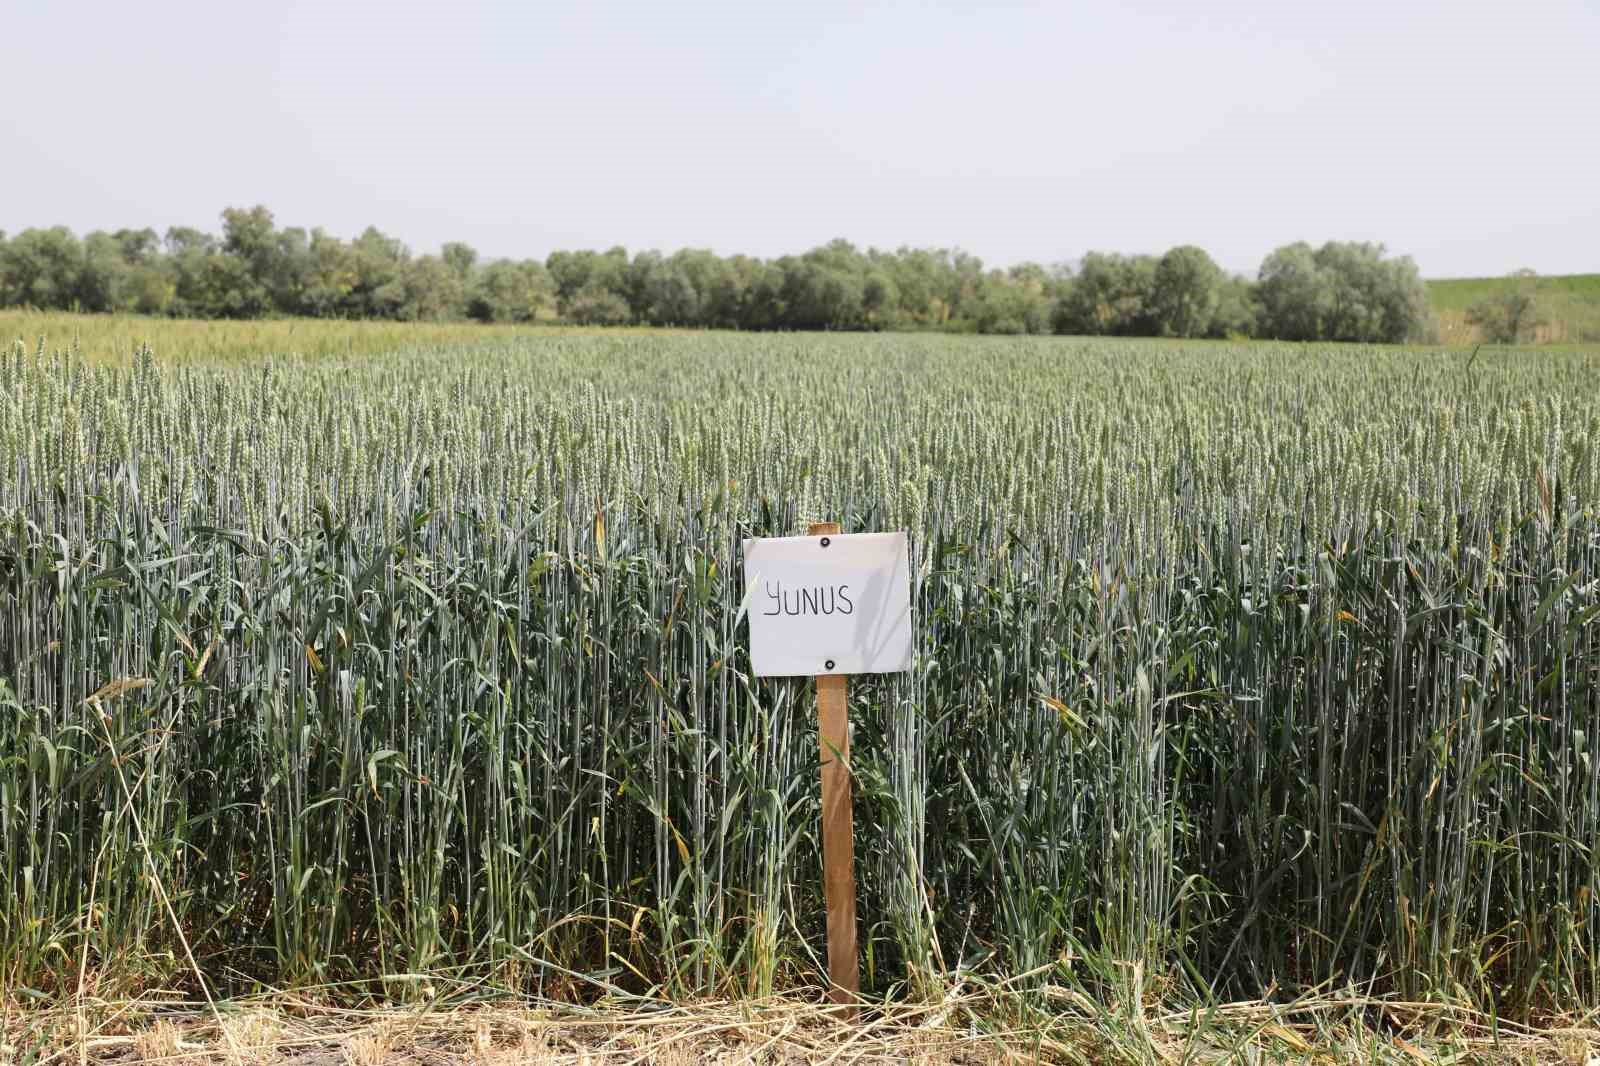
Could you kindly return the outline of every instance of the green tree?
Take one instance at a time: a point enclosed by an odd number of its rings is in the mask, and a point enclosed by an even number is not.
[[[1263,261],[1256,289],[1261,333],[1284,340],[1329,340],[1398,343],[1425,334],[1430,320],[1426,292],[1415,265],[1409,257],[1386,258],[1382,244],[1351,242],[1328,242],[1315,251],[1303,242],[1278,248]]]
[[[272,211],[260,205],[224,209],[220,236],[176,226],[159,239],[151,229],[124,229],[77,238],[63,227],[27,231],[0,243],[0,304],[242,318],[273,314],[400,319],[471,317],[488,321],[532,321],[549,312],[583,324],[646,324],[751,329],[953,329],[986,332],[1198,336],[1262,335],[1301,340],[1399,341],[1426,335],[1431,320],[1415,265],[1406,257],[1388,257],[1381,244],[1330,242],[1315,250],[1303,242],[1278,248],[1263,262],[1257,283],[1226,276],[1198,246],[1177,246],[1160,257],[1089,253],[1074,274],[1029,263],[986,273],[980,259],[954,248],[859,249],[844,239],[772,261],[693,248],[628,256],[626,249],[553,251],[544,263],[508,261],[480,266],[478,252],[463,242],[447,242],[438,255],[414,258],[402,242],[371,227],[347,243],[321,231],[277,227]],[[1521,337],[1537,320],[1531,275],[1473,309],[1473,319],[1492,338]]]
[[[682,324],[714,328],[732,328],[738,325],[744,288],[737,270],[733,260],[724,260],[711,251],[704,249],[681,249],[668,260],[673,269],[679,271],[696,296],[696,312],[693,321],[687,320]]]
[[[286,282],[278,262],[282,258],[273,213],[261,204],[250,208],[227,208],[222,212],[223,232],[220,254],[231,262],[212,262],[208,264],[219,312],[229,317],[257,317],[280,308],[280,298],[273,282]]]
[[[81,243],[67,227],[58,226],[45,229],[28,229],[18,234],[4,246],[4,259],[0,263],[0,296],[6,305],[20,305],[43,309],[71,309],[77,300],[83,253]]]
[[[82,246],[82,260],[78,273],[74,305],[80,310],[88,312],[101,312],[131,310],[129,295],[130,267],[124,257],[122,244],[111,234],[95,230],[85,237]]]
[[[1323,277],[1314,252],[1304,241],[1277,248],[1264,260],[1259,272],[1256,296],[1259,307],[1258,324],[1264,335],[1275,339],[1305,341],[1320,339],[1331,298],[1327,279]]]
[[[355,284],[351,296],[360,317],[391,319],[402,317],[408,298],[404,277],[404,267],[410,254],[402,242],[385,234],[370,225],[350,246],[351,260],[355,275]]]
[[[900,299],[898,289],[892,275],[872,264],[864,275],[862,291],[862,312],[867,325],[874,329],[892,329],[901,321]]]
[[[692,279],[677,258],[666,259],[657,250],[637,253],[622,279],[622,294],[629,307],[632,320],[653,325],[697,325],[701,314],[700,297]]]
[[[603,253],[588,250],[552,252],[546,261],[546,269],[554,285],[559,312],[563,317],[575,319],[574,304],[581,299],[591,313],[597,306],[597,301],[607,305],[606,317],[610,317],[616,308],[601,298],[605,293],[614,296],[626,306],[627,284],[630,266],[626,249],[614,247]]]
[[[1155,296],[1156,259],[1151,256],[1125,256],[1112,253],[1089,252],[1084,258],[1057,306],[1053,321],[1056,332],[1087,335],[1098,334],[1133,336],[1153,336],[1158,330]]]
[[[199,306],[200,288],[200,277],[203,272],[203,259],[210,249],[212,239],[202,231],[188,227],[169,227],[164,236],[165,255],[173,278],[174,296],[170,306],[173,314],[199,316],[206,312]]]
[[[1542,323],[1537,297],[1538,277],[1533,270],[1523,269],[1512,273],[1492,294],[1473,304],[1467,311],[1467,319],[1479,329],[1484,340],[1491,343],[1514,344]]]
[[[242,319],[262,317],[271,311],[273,307],[269,292],[253,272],[248,261],[238,256],[220,252],[207,256],[203,264],[203,279],[202,290],[205,294],[203,305],[206,316]]]
[[[189,227],[169,227],[163,239],[167,257],[177,259],[196,254],[208,254],[216,249],[216,239],[200,230]]]
[[[159,235],[149,227],[137,230],[124,228],[116,231],[111,234],[113,240],[117,243],[122,260],[131,265],[147,265],[156,261],[160,257],[161,245]]]
[[[775,263],[748,257],[739,256],[732,260],[740,293],[738,326],[743,329],[764,330],[781,328],[785,314],[783,302],[784,271]]]
[[[429,255],[408,260],[401,268],[401,285],[404,291],[404,298],[396,317],[409,321],[438,321],[459,318],[464,313],[466,298],[466,287],[461,278],[442,257]]]
[[[130,271],[126,298],[131,311],[143,314],[166,314],[171,310],[176,296],[176,285],[167,263],[158,260],[152,263],[134,266]]]
[[[986,275],[977,295],[964,302],[962,318],[980,333],[1007,334],[1037,334],[1050,332],[1052,312],[1055,304],[1057,283],[1039,264],[1024,263],[1006,270],[995,270]]]
[[[274,309],[281,314],[307,314],[307,290],[311,282],[315,265],[311,252],[311,237],[302,227],[288,227],[274,233],[271,252],[263,260],[258,279],[267,290]]]
[[[167,313],[176,295],[172,267],[162,252],[162,242],[155,230],[149,228],[135,229],[124,228],[109,234],[120,263],[116,269],[118,276],[112,308],[147,314]],[[86,237],[86,258],[92,260],[96,257],[88,253]]]
[[[581,325],[616,326],[630,324],[633,320],[631,308],[622,295],[608,287],[596,282],[583,288],[564,304],[563,318]]]
[[[1157,332],[1163,335],[1187,338],[1205,335],[1211,331],[1221,297],[1224,276],[1221,270],[1204,250],[1191,244],[1170,249],[1155,265],[1152,282],[1153,319]]]
[[[441,257],[450,269],[465,283],[470,279],[474,267],[478,259],[478,254],[475,249],[462,242],[446,242],[441,249]]]
[[[781,309],[779,326],[794,329],[861,329],[867,324],[865,300],[867,260],[848,241],[836,240],[798,256],[783,257],[775,264],[782,274],[779,302]]]
[[[1316,258],[1327,287],[1328,301],[1322,337],[1327,340],[1401,342],[1419,331],[1426,312],[1426,293],[1410,259],[1385,259],[1382,244],[1329,242],[1317,251]]]
[[[643,292],[645,309],[645,315],[642,320],[658,326],[697,326],[702,324],[702,298],[692,278],[678,262],[665,261],[658,264],[650,274]]]
[[[222,211],[223,229],[222,251],[246,259],[252,266],[263,265],[274,252],[275,221],[272,212],[263,205],[257,205],[251,208],[227,208]]]
[[[940,325],[950,317],[946,295],[951,287],[946,281],[947,266],[939,252],[902,247],[893,253],[870,252],[874,266],[890,278],[896,290],[900,323],[913,326]]]
[[[301,301],[302,312],[317,317],[356,317],[363,313],[356,292],[359,276],[354,252],[345,243],[318,228],[312,230],[309,240]]]
[[[553,294],[553,285],[545,267],[536,260],[517,262],[501,260],[489,263],[476,273],[468,293],[466,307],[469,317],[484,322],[534,322],[549,304]]]
[[[1246,278],[1235,276],[1226,276],[1218,287],[1218,299],[1208,331],[1209,336],[1220,338],[1247,338],[1255,335],[1257,309],[1253,284]]]

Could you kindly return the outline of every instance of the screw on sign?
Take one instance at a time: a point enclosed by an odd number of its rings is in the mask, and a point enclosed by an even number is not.
[[[836,523],[812,524],[809,536],[745,540],[743,550],[753,672],[758,676],[816,676],[821,764],[823,862],[831,997],[852,1014],[859,991],[847,705],[847,674],[906,671],[911,665],[911,627],[907,536],[904,532],[842,535]]]

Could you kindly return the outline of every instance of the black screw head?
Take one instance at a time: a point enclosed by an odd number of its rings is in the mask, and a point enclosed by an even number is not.
[[[826,536],[821,538],[821,547],[825,548],[829,546],[831,542],[830,538]]]
[[[827,659],[824,664],[826,669],[831,670],[835,667],[835,660],[831,659]]]

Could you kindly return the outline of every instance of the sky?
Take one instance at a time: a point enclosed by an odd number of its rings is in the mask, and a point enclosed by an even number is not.
[[[347,239],[373,224],[421,254],[462,239],[488,257],[542,258],[555,248],[708,249],[773,257],[843,237],[863,247],[959,247],[993,265],[1071,262],[1090,250],[1140,253],[1197,243],[1228,269],[1251,275],[1271,249],[1291,241],[1372,240],[1414,258],[1426,277],[1600,271],[1600,0],[1253,2],[988,3],[744,2],[227,2],[0,0],[0,231],[64,223],[76,231],[185,224],[217,232],[223,207],[267,204],[280,225],[318,226]]]

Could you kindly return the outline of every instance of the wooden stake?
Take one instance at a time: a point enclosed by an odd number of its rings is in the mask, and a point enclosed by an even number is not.
[[[843,1017],[854,1021],[859,988],[853,848],[852,792],[849,769],[848,682],[846,674],[822,674],[815,678],[818,703],[821,769],[823,870],[827,920],[827,945],[831,999],[844,1007]],[[840,534],[838,523],[813,523],[808,531],[815,536]]]

